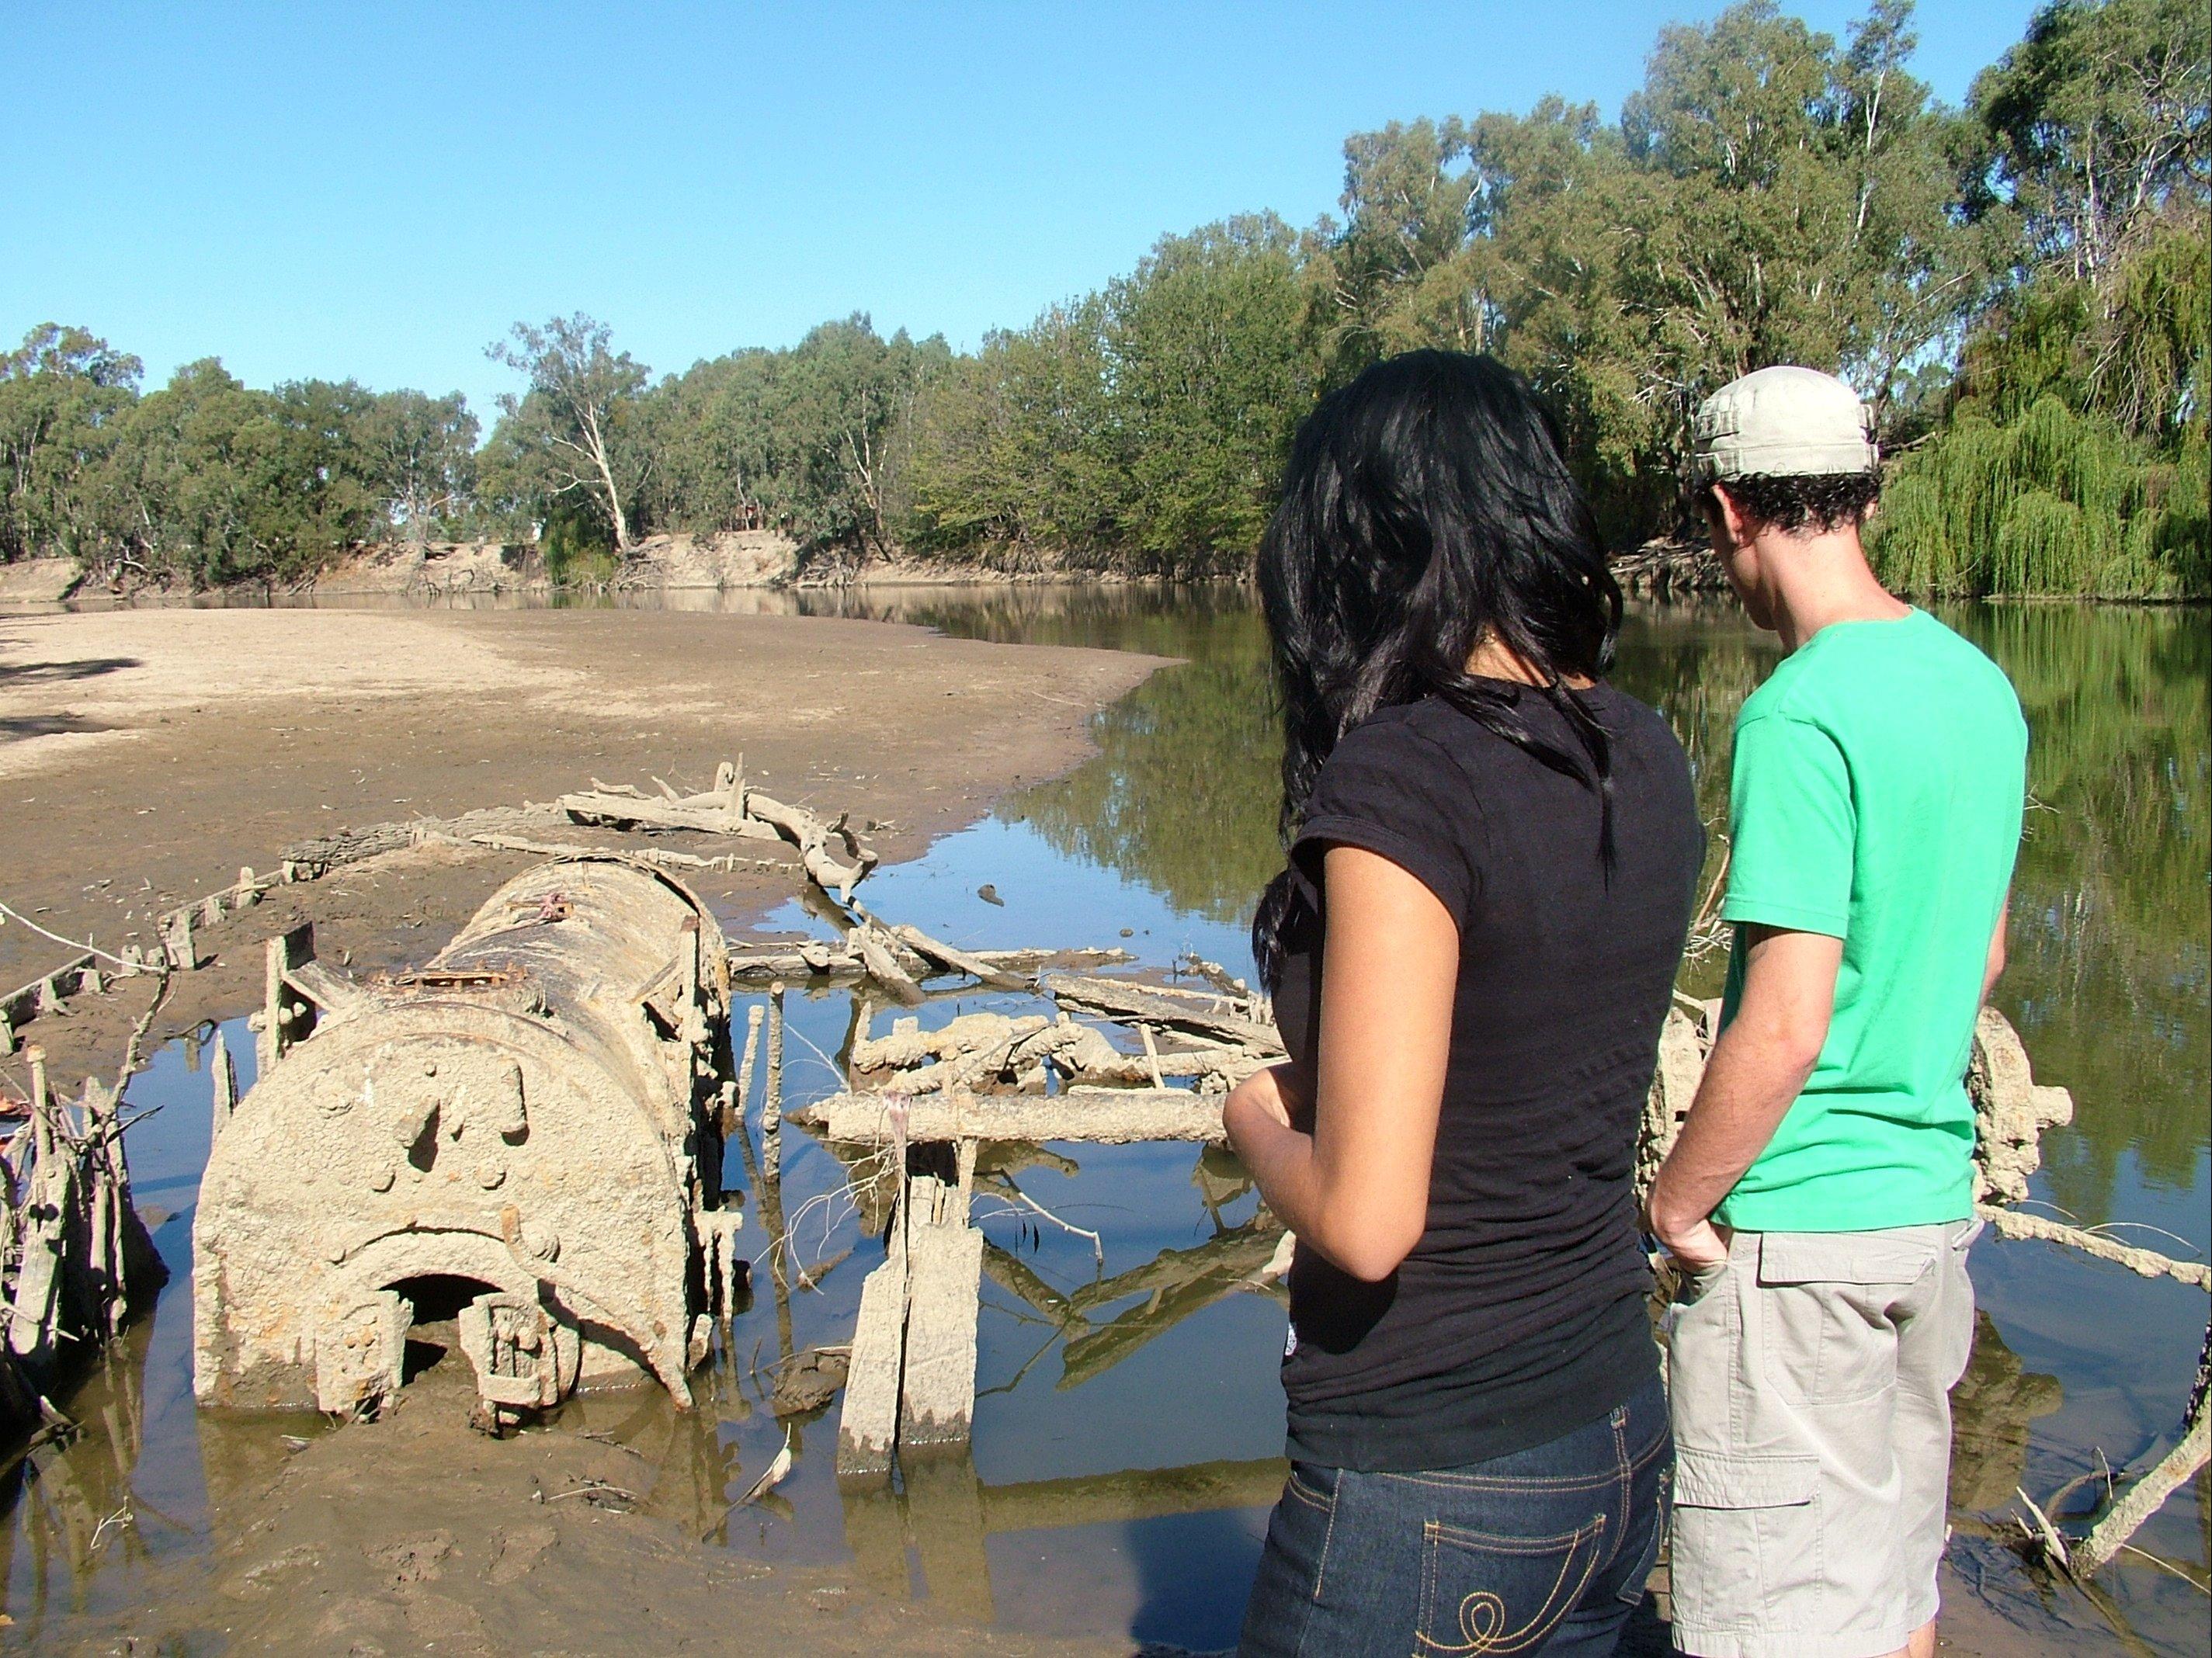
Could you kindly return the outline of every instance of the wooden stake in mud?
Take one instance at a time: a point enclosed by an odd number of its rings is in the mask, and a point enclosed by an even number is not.
[[[748,1108],[764,1011],[759,1004],[753,1004],[747,1009],[747,1032],[735,1085],[734,1121],[725,1123],[725,1139],[733,1134],[742,1136],[749,1133],[744,1120]]]
[[[235,1069],[222,1029],[218,1025],[210,1048],[210,1060],[213,1094],[210,1135],[210,1146],[219,1139],[235,1109],[238,1095]]]
[[[187,905],[170,913],[160,939],[161,947],[170,967],[177,970],[191,971],[199,966],[199,958],[192,931],[192,908]]]
[[[784,1003],[785,986],[780,981],[770,986],[767,1047],[767,1072],[763,1120],[763,1158],[764,1176],[769,1179],[780,1180],[780,1138],[782,1102],[782,1069],[785,1018]]]
[[[283,1016],[285,954],[282,938],[273,938],[267,941],[264,956],[264,981],[260,1026],[257,1034],[257,1072],[266,1078],[282,1053],[281,1032]]]

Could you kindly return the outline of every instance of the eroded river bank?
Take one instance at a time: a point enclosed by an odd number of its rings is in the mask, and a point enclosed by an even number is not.
[[[468,1434],[441,1363],[389,1422],[349,1428],[201,1416],[190,1400],[188,1231],[209,1108],[197,1042],[168,1044],[131,1094],[164,1110],[132,1134],[136,1187],[174,1276],[159,1306],[73,1405],[88,1437],[11,1479],[7,1637],[45,1649],[111,1649],[127,1636],[191,1649],[603,1651],[634,1644],[925,1651],[1127,1651],[1144,1639],[1205,1649],[1231,1640],[1279,1467],[1280,1306],[1237,1285],[1254,1199],[1232,1163],[1186,1146],[1055,1147],[1012,1176],[1057,1214],[1099,1233],[1103,1252],[1006,1206],[978,1220],[1037,1284],[987,1289],[973,1457],[909,1482],[888,1506],[849,1502],[829,1469],[836,1403],[775,1398],[778,1358],[848,1339],[866,1253],[835,1158],[789,1136],[780,1202],[803,1272],[783,1297],[761,1291],[688,1418],[653,1394],[581,1400],[544,1430],[497,1443]],[[967,948],[1119,944],[1160,968],[1186,950],[1238,965],[1244,910],[1273,865],[1272,738],[1256,619],[1236,594],[1024,591],[805,598],[967,636],[947,640],[858,624],[615,610],[447,616],[310,611],[273,666],[316,686],[210,703],[198,689],[235,642],[158,643],[159,629],[26,648],[21,623],[0,619],[9,732],[85,741],[0,744],[8,898],[61,932],[118,941],[143,904],[88,885],[127,874],[186,896],[302,833],[542,797],[600,776],[699,783],[728,750],[789,792],[893,824],[877,841],[920,855],[872,878],[868,902]],[[2045,1078],[2074,1089],[2077,1123],[2048,1141],[2038,1199],[2085,1221],[2161,1226],[2202,1258],[2207,1221],[2204,644],[2189,616],[2034,609],[1960,616],[2019,682],[2038,743],[2012,973],[1999,994]],[[2192,1650],[2203,1601],[2152,1565],[2116,1570],[2107,1611],[2033,1580],[2002,1545],[2017,1485],[2040,1497],[2097,1463],[2154,1455],[2177,1419],[2202,1329],[2203,1298],[2031,1243],[1983,1244],[1974,1261],[1986,1317],[1961,1405],[1946,1642],[1958,1652]],[[1771,654],[1724,610],[1646,611],[1624,641],[1620,682],[1666,710],[1692,750],[1709,817],[1724,795],[1729,721]],[[383,965],[429,950],[516,865],[416,859],[300,890],[336,950]],[[793,997],[793,1096],[826,1092],[851,1020],[846,996]],[[236,922],[239,980],[195,974],[181,1023],[203,1037],[251,1005],[269,908]],[[766,871],[706,893],[726,925],[812,932],[787,875]],[[2175,1496],[2142,1546],[2202,1577],[2208,1505],[2202,1486]],[[389,621],[440,629],[365,677],[345,657]],[[794,1467],[771,1499],[726,1515],[786,1442]],[[1144,656],[985,649],[994,640],[1185,659],[1152,677]],[[1022,998],[978,994],[945,1009],[1022,1011]]]

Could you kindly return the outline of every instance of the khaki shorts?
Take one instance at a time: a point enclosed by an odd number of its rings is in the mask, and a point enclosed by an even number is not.
[[[1895,1650],[1937,1612],[1936,1571],[1944,1546],[1951,1430],[1948,1393],[1964,1372],[1972,1346],[1975,1305],[1965,1260],[1980,1224],[1971,1222],[1846,1234],[1738,1233],[1727,1263],[1696,1275],[1671,1315],[1669,1382],[1677,1454],[1671,1580],[1675,1643],[1699,1658],[1868,1658]]]

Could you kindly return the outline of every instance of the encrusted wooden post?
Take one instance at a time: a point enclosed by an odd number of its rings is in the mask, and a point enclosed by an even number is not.
[[[780,1145],[782,1109],[782,1067],[785,1017],[784,1005],[785,987],[780,981],[771,984],[768,1023],[766,1089],[763,1116],[763,1161],[765,1178],[780,1179],[781,1151]]]
[[[210,1147],[219,1139],[234,1113],[237,1099],[235,1066],[228,1050],[225,1035],[218,1025],[210,1048],[210,1062],[213,1092],[210,1136]]]
[[[314,1010],[303,999],[296,999],[287,981],[288,975],[314,959],[313,928],[311,921],[269,940],[265,948],[264,993],[260,1027],[257,1034],[258,1072],[264,1077],[293,1045],[312,1032]]]

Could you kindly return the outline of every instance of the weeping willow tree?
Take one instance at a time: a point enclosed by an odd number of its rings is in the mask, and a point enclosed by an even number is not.
[[[2168,457],[2102,414],[2073,410],[2056,395],[2045,394],[2009,422],[1965,412],[1940,436],[1897,465],[1887,485],[1871,549],[1884,580],[1899,590],[1966,596],[2035,594],[2173,598],[2212,596],[2212,518],[2206,508],[2212,476],[2201,421]]]
[[[2206,414],[2212,382],[2212,259],[2203,216],[2212,203],[2212,18],[2199,0],[2050,0],[2034,13],[2024,39],[1976,80],[1969,105],[1987,149],[1969,159],[1962,210],[2021,247],[2025,257],[1966,343],[1940,431],[1893,468],[1875,541],[1884,576],[1903,588],[1966,595],[2050,593],[2118,598],[2212,597]]]

